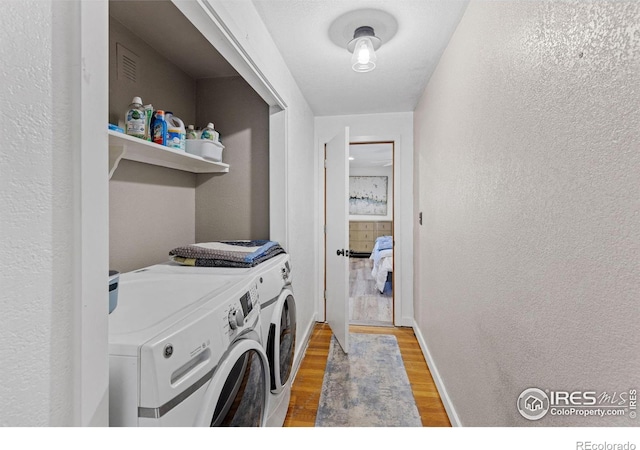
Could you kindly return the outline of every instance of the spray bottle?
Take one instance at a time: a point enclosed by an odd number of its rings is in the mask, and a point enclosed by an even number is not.
[[[155,115],[155,119],[153,123],[153,142],[160,145],[166,145],[167,141],[167,124],[165,120],[165,114],[163,110],[157,110]]]

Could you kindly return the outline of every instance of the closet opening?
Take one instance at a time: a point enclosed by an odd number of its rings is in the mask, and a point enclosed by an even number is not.
[[[167,261],[169,251],[182,245],[220,240],[270,239],[270,197],[270,106],[237,69],[212,44],[212,29],[196,25],[207,11],[196,4],[175,4],[169,1],[109,1],[109,122],[123,130],[125,114],[134,97],[140,97],[143,105],[151,104],[154,110],[170,111],[183,122],[185,128],[192,124],[195,130],[203,130],[211,122],[217,134],[217,140],[223,147],[219,162],[183,151],[163,151],[164,147],[148,145],[142,139],[125,137],[117,131],[109,131],[111,171],[109,208],[110,228],[110,268],[124,272]]]

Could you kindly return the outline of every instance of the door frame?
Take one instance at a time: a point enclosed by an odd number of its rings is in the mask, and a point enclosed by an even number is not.
[[[392,234],[394,242],[393,252],[394,251],[392,283],[393,287],[392,296],[392,322],[393,326],[403,326],[395,319],[399,316],[396,311],[402,306],[396,303],[396,249],[400,245],[396,245],[395,232],[396,212],[395,214],[397,196],[396,185],[396,180],[399,170],[397,169],[396,148],[400,139],[397,135],[392,138],[387,137],[359,136],[350,136],[350,140],[349,145],[384,144],[392,144],[393,175],[392,186],[393,195],[392,216]],[[322,280],[320,300],[320,304],[318,310],[318,322],[326,322],[326,286],[327,282],[326,275],[326,260],[324,256],[326,251],[326,169],[323,163],[320,166],[322,171],[320,192],[322,196],[321,206],[322,205],[321,223],[320,228],[322,229],[320,250],[322,262],[319,266],[321,271],[320,278]],[[319,148],[323,149],[320,153],[322,163],[326,158],[326,142],[319,142]]]
[[[414,286],[414,267],[416,254],[414,250],[414,243],[418,220],[414,199],[416,176],[414,170],[418,160],[414,153],[413,112],[394,113],[359,114],[319,117],[315,117],[315,159],[316,211],[314,248],[316,257],[314,283],[315,321],[324,322],[323,305],[324,274],[323,233],[322,225],[324,220],[323,202],[324,193],[323,170],[323,145],[337,133],[341,127],[350,126],[350,142],[379,141],[395,141],[394,179],[396,179],[395,188],[394,234],[396,242],[395,253],[395,267],[397,274],[394,287],[395,299],[394,312],[396,326],[411,327],[415,326],[414,311],[414,300],[419,295]]]
[[[392,200],[393,198],[391,216],[392,227],[391,232],[393,243],[393,249],[395,253],[395,212],[396,200],[395,196],[396,190],[396,184],[395,169],[392,168],[393,177],[392,178]],[[388,144],[392,145],[392,167],[395,166],[395,151],[396,145],[394,140],[386,140],[384,141],[366,141],[350,142],[349,145],[365,145]],[[392,289],[392,323],[395,327],[396,322],[395,317],[395,289]],[[395,276],[396,278],[395,264],[396,258],[394,258],[392,268],[392,286],[395,286]]]

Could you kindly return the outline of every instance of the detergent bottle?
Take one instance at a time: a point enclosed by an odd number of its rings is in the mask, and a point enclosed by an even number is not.
[[[186,139],[190,140],[191,139],[197,139],[198,137],[197,133],[194,128],[194,125],[188,125],[188,128],[186,134]]]
[[[217,131],[214,130],[214,126],[212,123],[208,123],[207,127],[202,131],[201,135],[201,139],[211,140],[212,141],[217,142],[218,140],[218,135]]]
[[[150,104],[142,106],[145,112],[145,130],[144,139],[148,141],[152,141],[152,131],[154,111],[153,106]]]
[[[155,116],[153,124],[153,135],[152,133],[153,142],[160,145],[166,145],[167,141],[167,124],[165,120],[165,112],[162,110],[157,110]]]
[[[142,105],[142,101],[140,97],[134,97],[126,112],[125,119],[125,131],[127,135],[133,136],[144,139],[145,135],[145,125],[146,121],[145,116],[145,111]]]
[[[184,123],[183,124],[182,120],[172,114],[172,112],[166,112],[165,116],[165,120],[167,125],[167,141],[166,145],[171,148],[179,150],[185,151],[185,145],[186,135]]]

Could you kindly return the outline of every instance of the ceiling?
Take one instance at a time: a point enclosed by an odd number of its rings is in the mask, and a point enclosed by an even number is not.
[[[388,167],[392,165],[393,161],[393,143],[380,143],[378,144],[350,144],[349,153],[350,158],[349,165],[350,168],[373,168]]]
[[[318,116],[413,111],[466,7],[468,0],[252,0],[255,6],[314,113]],[[351,54],[346,50],[347,39],[342,47],[334,43],[335,33],[331,34],[330,29],[336,20],[340,23],[340,17],[352,11],[362,9],[376,9],[391,14],[397,23],[397,32],[377,50],[378,61],[376,69],[367,73],[356,73],[350,67]],[[352,30],[343,30],[346,35],[352,34]]]
[[[413,111],[421,95],[465,9],[469,0],[252,0],[315,115],[319,116]],[[237,76],[237,72],[183,16],[170,1],[109,1],[110,15],[147,42],[153,43],[156,50],[196,79]],[[377,52],[378,58],[376,70],[366,73],[356,73],[351,68],[351,56],[346,47],[355,27],[361,25],[387,25],[374,23],[377,16],[369,14],[373,10],[383,11],[395,19],[390,40],[383,26],[376,26],[376,34],[384,40]],[[356,10],[365,10],[369,13],[347,21],[343,19]],[[356,24],[361,16],[365,23]],[[343,39],[344,45],[335,44]]]

